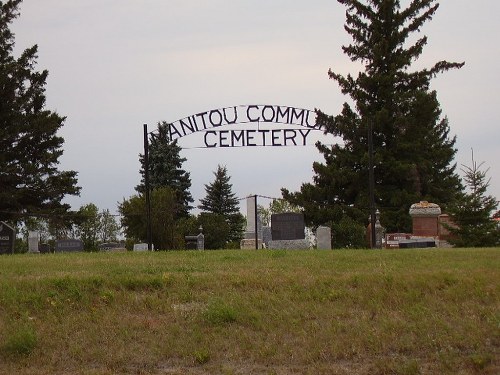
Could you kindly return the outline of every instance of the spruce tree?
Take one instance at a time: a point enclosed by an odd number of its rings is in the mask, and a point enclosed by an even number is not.
[[[352,233],[363,233],[360,229],[366,226],[369,212],[368,132],[371,124],[373,131],[375,187],[376,206],[382,213],[382,224],[390,231],[411,231],[411,223],[408,211],[410,205],[421,200],[431,201],[445,206],[456,198],[461,189],[460,179],[456,173],[453,161],[455,153],[455,137],[450,137],[448,120],[442,117],[436,92],[429,89],[431,79],[439,73],[463,66],[463,63],[438,62],[432,68],[412,71],[412,63],[419,58],[428,39],[424,36],[411,43],[413,34],[419,31],[425,22],[431,19],[439,7],[434,0],[414,0],[405,9],[401,9],[400,0],[337,0],[347,8],[345,29],[353,39],[352,44],[343,47],[344,53],[354,62],[361,63],[364,68],[356,77],[329,71],[329,77],[337,82],[343,94],[350,97],[354,106],[346,102],[340,114],[332,116],[317,110],[317,121],[327,132],[343,139],[341,143],[331,146],[318,143],[317,147],[326,159],[324,163],[315,162],[313,166],[315,175],[312,183],[304,183],[298,192],[292,193],[283,188],[283,196],[292,203],[303,207],[308,225],[315,226],[330,222],[337,223],[346,216],[351,219],[354,226]]]
[[[62,147],[64,142],[62,137],[57,136],[57,132],[63,125],[65,118],[45,108],[45,87],[48,71],[44,70],[40,72],[34,70],[38,49],[36,45],[23,51],[17,59],[13,57],[14,37],[8,26],[19,15],[18,8],[22,0],[11,0],[4,2],[0,1],[0,220],[16,220],[25,215],[42,214],[65,215],[70,207],[62,202],[65,195],[78,195],[81,188],[77,187],[76,171],[58,171],[59,158],[63,153]]]
[[[150,139],[148,153],[149,153],[150,185],[152,190],[162,187],[170,187],[175,193],[176,197],[175,218],[181,218],[188,217],[190,209],[192,209],[191,203],[194,201],[190,192],[191,183],[190,174],[182,168],[182,164],[187,160],[180,156],[181,147],[177,145],[177,140],[171,141],[168,130],[168,123],[162,122],[158,124],[158,130],[152,134]],[[145,193],[145,175],[144,156],[140,155],[141,168],[140,172],[142,176],[141,184],[136,187],[136,192]]]
[[[232,185],[230,182],[230,176],[228,175],[227,168],[219,165],[216,172],[214,174],[215,178],[213,182],[209,184],[205,184],[205,188],[206,194],[205,198],[201,199],[198,208],[202,211],[220,216],[229,224],[229,232],[225,240],[228,242],[237,241],[241,239],[243,228],[244,218],[239,211],[239,202],[232,190]]]
[[[446,211],[452,218],[453,225],[449,225],[448,229],[452,235],[449,242],[458,247],[492,247],[500,245],[500,229],[497,222],[493,219],[498,206],[497,198],[486,194],[490,181],[487,177],[488,170],[482,170],[483,163],[477,164],[472,155],[472,166],[463,166],[464,180],[468,191],[461,194],[459,199]]]

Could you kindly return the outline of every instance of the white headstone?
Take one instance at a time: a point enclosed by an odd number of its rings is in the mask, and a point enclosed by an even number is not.
[[[135,251],[148,251],[148,244],[146,243],[137,243],[139,244],[134,244],[133,249]],[[154,250],[154,245],[153,248]]]
[[[31,253],[39,253],[39,247],[40,235],[38,231],[29,231],[28,234],[28,251]]]
[[[316,236],[317,242],[317,249],[322,250],[329,250],[332,248],[331,241],[331,228],[322,226],[321,226],[317,228]]]

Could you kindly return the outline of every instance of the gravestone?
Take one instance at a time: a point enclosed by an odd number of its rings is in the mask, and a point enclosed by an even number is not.
[[[433,238],[427,238],[422,237],[418,238],[415,238],[407,239],[399,241],[399,248],[423,248],[436,247],[436,240]]]
[[[372,229],[371,216],[368,217],[369,224],[368,224],[366,233],[367,241],[370,247],[370,248],[374,248],[381,249],[382,247],[383,239],[385,235],[385,228],[381,226],[380,219],[380,212],[377,208],[375,215],[376,220],[375,225],[375,246],[373,246],[372,241]]]
[[[272,236],[271,227],[269,226],[263,226],[262,229],[262,241],[267,249],[269,246],[270,241],[272,240]]]
[[[410,207],[409,213],[412,218],[413,228],[413,235],[423,237],[437,237],[439,234],[439,217],[441,214],[441,208],[436,204],[425,201],[421,201],[421,202],[414,204]]]
[[[31,253],[39,253],[39,246],[40,236],[39,232],[35,231],[29,231],[28,234],[28,252]]]
[[[15,229],[11,227],[7,224],[3,222],[0,222],[0,254],[14,254],[15,233]]]
[[[204,250],[204,241],[205,237],[203,233],[203,229],[200,225],[199,231],[200,230],[199,234],[195,236],[196,235],[185,236],[185,246],[186,250]]]
[[[255,217],[256,213],[255,209],[256,197],[254,196],[248,196],[247,199],[247,223],[246,230],[244,234],[244,238],[240,241],[240,249],[256,249],[255,238],[255,233],[257,229],[257,248],[261,249],[262,245],[262,223],[259,215],[257,213],[257,223]]]
[[[316,236],[317,242],[317,249],[320,250],[331,250],[332,247],[331,242],[331,228],[323,226],[321,226],[317,228]]]
[[[269,242],[269,249],[309,249],[311,246],[308,240],[305,239],[305,228],[304,217],[302,213],[282,213],[280,214],[275,214],[271,215],[271,227],[272,241]]]
[[[305,239],[305,230],[304,215],[301,213],[283,213],[279,214],[271,214],[271,221],[272,239],[273,241],[280,240],[296,240]]]
[[[262,237],[262,223],[259,215],[257,213],[257,224],[255,218],[255,196],[247,197],[247,215],[246,219],[247,219],[246,231],[244,235],[244,239],[255,239],[255,230],[257,230],[257,234],[259,239],[263,238]]]
[[[148,251],[148,244],[146,243],[137,243],[139,244],[134,244],[133,249],[133,251]]]
[[[83,248],[83,243],[81,240],[77,239],[65,239],[63,240],[57,240],[55,243],[55,252],[78,252],[83,251],[84,247]]]
[[[402,233],[390,233],[385,235],[385,247],[388,249],[398,249],[399,247],[400,241],[409,240],[412,238],[412,234]]]
[[[51,253],[51,249],[49,244],[47,243],[41,243],[39,246],[39,250],[41,254]]]

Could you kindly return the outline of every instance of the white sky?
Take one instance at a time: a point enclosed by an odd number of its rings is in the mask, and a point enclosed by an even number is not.
[[[76,209],[87,202],[115,212],[119,201],[131,196],[140,180],[138,154],[143,151],[143,123],[155,130],[157,121],[174,121],[206,110],[244,104],[277,104],[310,109],[319,108],[330,114],[337,114],[346,98],[327,76],[328,68],[340,73],[355,72],[359,69],[342,53],[341,46],[351,42],[343,28],[345,8],[334,0],[313,0],[300,2],[280,0],[147,0],[24,0],[21,6],[21,15],[13,24],[17,53],[36,43],[39,47],[38,70],[48,69],[47,108],[67,117],[61,133],[65,140],[61,169],[77,171],[82,195],[66,199]],[[430,39],[418,66],[430,67],[439,60],[467,62],[464,68],[443,74],[434,80],[432,88],[437,90],[443,114],[449,117],[452,134],[457,135],[457,163],[470,165],[472,147],[476,161],[484,161],[491,177],[490,194],[500,198],[500,132],[497,122],[499,106],[499,70],[500,2],[496,0],[441,0],[439,12],[421,31]],[[182,155],[188,159],[183,167],[191,173],[193,195],[196,206],[205,194],[204,185],[211,182],[218,163],[227,166],[235,194],[239,197],[255,194],[278,197],[282,186],[294,191],[313,177],[312,162],[324,160],[314,146],[277,148],[197,149],[184,150]],[[180,140],[180,146],[190,147],[194,141],[187,137]]]

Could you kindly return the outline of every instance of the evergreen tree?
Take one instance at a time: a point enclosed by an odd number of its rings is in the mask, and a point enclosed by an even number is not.
[[[497,223],[493,218],[498,206],[497,200],[492,196],[486,194],[490,179],[486,179],[488,170],[480,170],[484,163],[477,164],[472,156],[472,166],[463,166],[464,179],[468,192],[461,193],[460,197],[447,211],[450,215],[454,225],[447,226],[452,236],[449,242],[458,247],[491,247],[500,245],[500,229]]]
[[[8,26],[19,14],[18,9],[21,0],[11,0],[4,2],[0,1],[0,220],[17,220],[23,215],[37,213],[65,214],[69,209],[69,205],[61,203],[65,195],[78,195],[80,190],[77,186],[76,171],[58,171],[59,158],[62,154],[63,137],[57,137],[57,132],[63,125],[65,119],[54,112],[45,109],[45,87],[48,71],[37,72],[33,69],[37,58],[37,45],[27,49],[17,59],[13,57],[14,37]]]
[[[230,177],[227,172],[227,168],[219,165],[216,172],[214,172],[215,180],[209,184],[205,184],[205,188],[206,194],[205,198],[201,199],[198,208],[205,212],[221,216],[229,225],[229,231],[225,242],[239,241],[241,239],[243,230],[244,219],[243,215],[239,212],[239,202],[232,190],[232,184],[230,184]]]
[[[151,191],[160,187],[170,187],[175,193],[176,197],[175,218],[188,217],[190,209],[192,209],[191,203],[194,201],[190,192],[191,181],[189,172],[182,169],[182,165],[187,159],[180,157],[181,148],[177,145],[177,140],[171,141],[168,130],[168,123],[162,121],[158,126],[157,132],[152,134],[149,144],[149,164],[150,174],[149,176]],[[141,168],[140,172],[142,176],[141,184],[136,187],[136,192],[145,193],[145,164],[144,156],[140,155]]]
[[[354,62],[363,63],[364,69],[355,78],[350,74],[344,76],[329,70],[329,76],[338,83],[343,94],[351,97],[354,107],[346,102],[340,114],[332,117],[317,110],[317,121],[327,133],[342,138],[343,142],[329,147],[320,143],[316,145],[325,158],[325,163],[316,162],[313,166],[315,173],[313,183],[303,184],[299,192],[292,193],[283,188],[283,196],[292,203],[303,207],[308,225],[315,226],[330,222],[339,223],[344,216],[348,216],[354,228],[345,232],[362,233],[369,215],[368,144],[369,124],[373,129],[375,192],[376,204],[382,214],[382,224],[390,231],[411,231],[411,223],[408,212],[410,205],[423,199],[445,206],[456,198],[461,189],[460,179],[456,173],[453,161],[455,153],[455,137],[450,138],[448,120],[442,117],[436,92],[429,90],[430,81],[435,75],[453,68],[460,68],[464,63],[437,62],[432,68],[411,72],[412,63],[419,58],[427,41],[425,36],[411,44],[411,36],[421,28],[424,23],[432,18],[438,7],[434,0],[413,0],[406,9],[401,10],[400,0],[337,0],[347,7],[345,28],[353,40],[352,44],[343,47],[343,51]],[[353,239],[353,244],[359,240]]]
[[[174,208],[176,204],[176,194],[170,187],[158,187],[151,192],[151,222],[154,248],[158,250],[167,250],[181,248],[181,244],[183,239],[177,226],[177,222],[174,216]],[[145,242],[147,236],[145,200],[144,195],[135,195],[119,204],[118,210],[122,216],[121,222],[124,232],[128,239]]]

